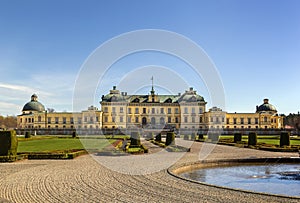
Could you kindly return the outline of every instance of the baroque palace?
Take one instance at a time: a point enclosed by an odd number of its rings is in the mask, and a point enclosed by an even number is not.
[[[162,95],[156,94],[153,85],[149,95],[129,95],[125,92],[120,92],[115,85],[108,95],[103,95],[100,102],[101,106],[101,110],[93,106],[80,112],[46,112],[44,105],[37,100],[37,95],[32,95],[31,100],[25,104],[22,110],[22,114],[17,116],[18,129],[92,129],[183,129],[210,129],[214,128],[219,129],[279,129],[283,128],[283,117],[278,115],[275,107],[269,103],[268,99],[264,99],[264,103],[256,107],[256,112],[250,113],[228,113],[217,107],[213,107],[206,111],[206,106],[207,102],[192,88],[181,94],[173,95]]]

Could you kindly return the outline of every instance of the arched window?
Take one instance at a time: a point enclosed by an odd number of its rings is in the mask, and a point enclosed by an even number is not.
[[[151,123],[153,126],[156,122],[155,117],[152,117],[151,119]]]
[[[165,119],[166,118],[162,117],[160,119],[160,124],[165,124]]]

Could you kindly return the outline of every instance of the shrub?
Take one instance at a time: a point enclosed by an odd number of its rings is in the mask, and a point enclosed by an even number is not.
[[[168,132],[166,138],[166,143],[164,143],[168,146],[171,145],[175,145],[175,136],[174,132]]]
[[[250,132],[248,136],[248,146],[253,146],[257,145],[257,134],[253,132]]]
[[[132,132],[131,134],[130,141],[130,145],[139,146],[141,145],[140,140],[140,134],[137,132]]]
[[[72,138],[76,138],[77,137],[77,133],[75,132],[76,131],[72,132]]]
[[[8,162],[16,160],[18,143],[16,135],[16,131],[12,130],[13,131],[0,131],[0,156],[2,157],[1,160],[5,162],[8,161]]]
[[[234,143],[241,142],[242,140],[242,134],[240,133],[234,133]]]
[[[156,134],[155,141],[157,142],[161,142],[161,134],[160,132],[157,136]]]
[[[213,142],[217,143],[219,139],[219,134],[215,133],[208,133],[208,139],[209,139]]]
[[[198,140],[203,140],[204,139],[204,135],[202,134],[198,134]]]
[[[196,133],[192,133],[191,135],[191,139],[193,142],[196,138]]]
[[[286,132],[281,132],[280,137],[280,147],[286,146],[290,146],[290,133]]]
[[[25,134],[25,138],[31,138],[31,136],[30,132],[26,131]]]
[[[184,140],[189,140],[189,135],[185,134],[184,135]]]

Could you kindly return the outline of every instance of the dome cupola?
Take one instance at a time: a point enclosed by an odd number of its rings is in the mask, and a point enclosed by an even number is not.
[[[33,112],[31,111],[36,111],[41,112],[45,111],[45,109],[44,105],[39,102],[38,102],[37,98],[38,98],[36,94],[33,94],[31,97],[31,101],[25,104],[22,110],[23,112],[26,111]]]

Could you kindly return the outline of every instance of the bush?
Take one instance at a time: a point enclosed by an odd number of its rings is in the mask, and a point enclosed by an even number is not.
[[[191,135],[191,139],[193,142],[196,138],[196,133],[192,133]]]
[[[77,137],[77,133],[75,132],[76,131],[72,132],[72,138],[76,138]]]
[[[198,134],[198,140],[203,140],[204,139],[204,135],[202,134]]]
[[[161,142],[161,134],[160,132],[157,136],[156,134],[155,141],[157,142]]]
[[[130,145],[139,146],[141,145],[140,140],[140,134],[137,132],[132,132],[131,134],[130,141]]]
[[[280,137],[280,147],[286,146],[290,146],[290,133],[286,132],[281,132]]]
[[[175,145],[175,133],[173,132],[167,132],[166,141],[166,143],[164,143],[168,146],[171,145]]]
[[[253,132],[250,132],[248,136],[248,146],[253,146],[257,145],[257,134]]]
[[[9,162],[14,161],[16,160],[18,143],[16,135],[16,131],[12,130],[13,131],[0,131],[0,155],[2,158],[0,159],[4,162]]]
[[[241,142],[242,140],[242,134],[240,133],[234,133],[234,143]]]
[[[30,132],[26,131],[25,134],[25,138],[31,138],[31,136]]]
[[[184,136],[184,140],[189,140],[189,135],[185,134]]]
[[[208,133],[208,140],[209,138],[212,142],[217,143],[219,139],[219,134],[215,133]]]

